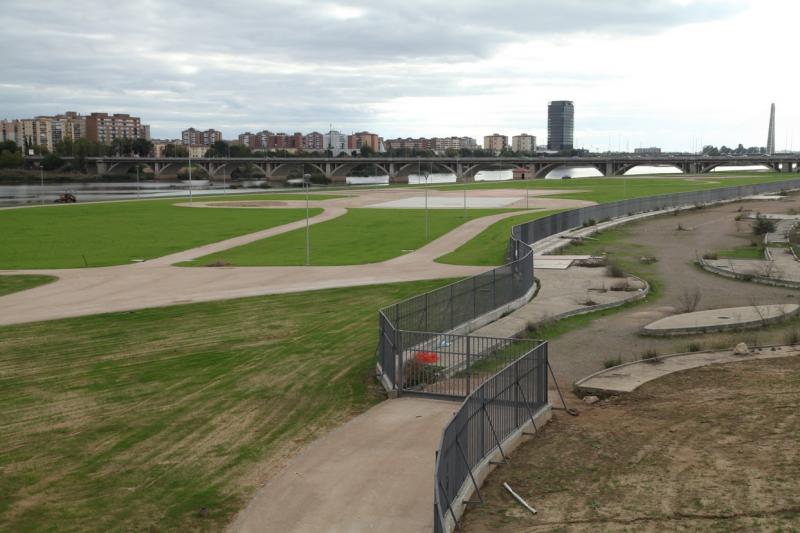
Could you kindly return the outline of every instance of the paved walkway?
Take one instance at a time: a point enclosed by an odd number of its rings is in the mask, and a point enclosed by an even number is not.
[[[405,397],[381,403],[311,444],[263,487],[240,514],[229,529],[238,532],[270,532],[299,533],[336,532],[347,533],[370,532],[431,532],[433,525],[433,474],[436,450],[444,427],[458,407],[459,403]]]
[[[189,260],[291,230],[306,222],[300,221],[136,264],[97,268],[0,271],[0,274],[44,274],[59,277],[55,283],[0,297],[0,325],[12,324],[196,302],[219,300],[242,297],[364,285],[470,276],[487,271],[486,267],[452,265],[436,263],[434,259],[455,249],[497,221],[522,213],[515,211],[471,220],[414,252],[380,263],[346,266],[312,267],[174,267],[171,263]],[[339,216],[344,208],[327,206],[325,212],[311,220],[316,223]]]
[[[643,384],[672,373],[713,364],[720,364],[745,361],[756,359],[767,359],[800,355],[800,349],[796,346],[786,346],[774,348],[761,348],[749,355],[734,355],[731,350],[716,352],[701,352],[668,356],[660,358],[658,363],[639,361],[629,363],[601,371],[576,382],[575,386],[580,390],[591,393],[604,393],[609,394],[631,392]]]
[[[627,283],[634,291],[614,291],[608,290],[611,286],[626,280],[607,277],[604,268],[576,267],[572,266],[565,270],[537,270],[536,275],[541,284],[538,294],[526,305],[506,316],[473,332],[471,335],[493,337],[512,337],[528,329],[529,325],[542,323],[585,311],[591,311],[599,308],[623,303],[634,298],[641,297],[644,284],[636,278],[628,278]]]

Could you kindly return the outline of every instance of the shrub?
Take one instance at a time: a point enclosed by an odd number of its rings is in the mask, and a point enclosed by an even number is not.
[[[606,368],[606,369],[615,367],[621,365],[622,363],[621,357],[617,356],[619,357],[608,359],[606,359],[603,363],[604,368]]]
[[[696,341],[692,341],[694,342],[690,342],[687,348],[687,352],[698,352],[702,350],[702,344]]]
[[[684,313],[689,313],[695,311],[702,297],[702,294],[699,287],[695,287],[694,289],[685,288],[682,293],[678,298],[679,304],[679,310]]]
[[[788,345],[797,345],[800,341],[800,333],[796,330],[791,330],[786,333],[784,339],[784,343]]]
[[[773,221],[762,216],[757,216],[752,226],[752,230],[753,234],[758,235],[763,235],[767,233],[775,232],[775,224]]]
[[[620,265],[614,262],[609,262],[606,267],[606,274],[608,277],[619,278],[623,278],[627,276],[624,271]]]
[[[649,348],[642,353],[641,360],[652,363],[660,362],[658,359],[658,355],[657,351],[653,348]]]
[[[709,260],[717,260],[719,255],[715,252],[707,252],[702,255],[702,259]]]
[[[676,231],[687,231],[687,229],[680,223],[678,223],[676,227]]]
[[[640,263],[645,264],[652,264],[657,262],[659,260],[654,256],[643,256],[639,258]]]
[[[412,387],[435,383],[439,375],[445,368],[439,365],[429,364],[416,360],[412,360],[404,363],[403,370],[404,382],[405,386]]]
[[[596,222],[594,219],[590,219],[585,221],[584,221],[582,225],[584,227],[588,227],[593,226],[597,223]]]

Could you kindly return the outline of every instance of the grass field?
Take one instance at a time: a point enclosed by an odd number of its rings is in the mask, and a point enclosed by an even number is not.
[[[7,531],[220,531],[269,473],[280,466],[281,459],[378,401],[373,374],[377,308],[449,282],[441,280],[251,298],[95,316],[0,328],[0,529]]]
[[[57,278],[50,276],[28,275],[0,275],[0,296],[29,289],[41,285],[49,283],[56,280]]]
[[[505,254],[508,241],[513,226],[544,217],[559,212],[557,209],[550,211],[542,211],[510,217],[493,224],[475,237],[452,252],[436,259],[437,262],[460,265],[493,266],[503,265],[506,261]]]
[[[797,178],[779,173],[763,173],[726,178],[712,175],[708,175],[698,178],[664,178],[647,177],[583,178],[567,180],[549,180],[482,182],[470,184],[468,188],[475,189],[522,188],[538,189],[576,190],[576,192],[559,194],[553,197],[586,200],[602,203],[645,196],[711,189],[732,186],[778,181]],[[448,190],[463,188],[463,184],[438,186],[437,189]]]
[[[421,209],[349,209],[346,215],[310,227],[311,265],[348,265],[381,262],[425,245],[425,211]],[[238,266],[286,266],[303,265],[305,261],[305,229],[303,228],[184,263],[185,266],[201,266],[219,261]],[[465,222],[462,209],[432,209],[428,211],[429,221],[429,241],[436,239]],[[468,209],[468,220],[494,214],[512,211],[507,209]]]
[[[148,259],[299,220],[305,216],[305,209],[202,209],[173,206],[174,200],[102,203],[0,210],[0,269],[31,268],[72,268],[102,266],[128,263],[133,259]],[[312,214],[317,214],[322,210],[314,209]]]

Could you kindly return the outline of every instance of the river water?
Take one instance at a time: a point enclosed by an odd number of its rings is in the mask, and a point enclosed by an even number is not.
[[[52,203],[64,192],[72,192],[80,202],[144,198],[189,197],[189,181],[175,182],[143,181],[138,184],[134,182],[94,182],[66,183],[38,185],[33,184],[0,186],[0,206]],[[190,194],[199,196],[206,195],[232,194],[264,192],[264,181],[237,183],[236,189],[230,188],[230,184],[209,183],[205,180],[193,180]],[[601,173],[593,167],[559,167],[548,174],[545,179],[600,177]],[[409,184],[433,184],[456,183],[455,174],[434,173],[427,176],[410,175]],[[625,175],[664,174],[681,174],[677,168],[670,166],[639,166],[630,171]],[[512,179],[512,170],[482,171],[475,176],[475,181],[500,181]],[[347,177],[347,184],[358,185],[388,185],[388,176],[373,176],[371,177]],[[725,167],[714,171],[761,171],[766,169],[760,166]]]

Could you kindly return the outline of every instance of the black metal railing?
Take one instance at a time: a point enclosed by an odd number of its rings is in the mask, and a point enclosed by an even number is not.
[[[537,342],[528,351],[485,381],[467,397],[443,432],[436,457],[435,472],[434,529],[437,533],[451,531],[450,525],[458,529],[458,514],[454,508],[470,483],[474,489],[479,501],[483,501],[473,472],[498,451],[502,459],[507,458],[503,447],[508,439],[529,422],[536,428],[535,417],[539,411],[548,405],[547,386],[548,355],[546,342]]]
[[[474,320],[529,294],[534,285],[534,260],[530,245],[540,240],[567,230],[598,223],[615,218],[671,208],[711,204],[758,194],[800,188],[800,178],[764,183],[654,196],[619,201],[561,212],[513,227],[507,249],[507,264],[484,273],[386,307],[379,312],[379,331],[378,362],[385,386],[398,391],[398,369],[401,362],[399,340],[402,331],[427,332],[432,338],[440,333],[451,332],[469,325]]]
[[[541,342],[528,339],[502,338],[448,334],[432,334],[428,332],[401,331],[399,335],[402,356],[399,360],[398,388],[405,394],[429,395],[461,399],[469,395],[487,379],[539,345]]]

